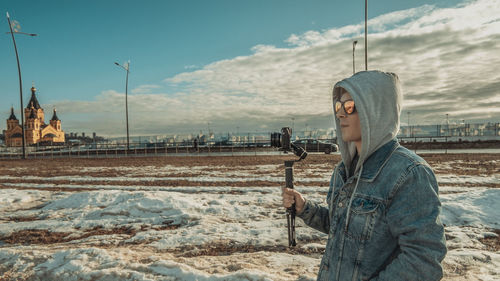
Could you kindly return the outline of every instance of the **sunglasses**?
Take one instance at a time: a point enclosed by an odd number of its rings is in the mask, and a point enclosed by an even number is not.
[[[336,101],[334,105],[334,109],[335,113],[338,113],[341,108],[343,108],[346,114],[349,115],[350,115],[356,112],[356,109],[354,101],[351,99],[343,101]]]

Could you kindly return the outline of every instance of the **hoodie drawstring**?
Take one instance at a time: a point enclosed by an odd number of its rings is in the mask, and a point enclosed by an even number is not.
[[[363,165],[361,165],[360,171],[357,178],[356,183],[356,184],[350,198],[347,210],[346,221],[345,228],[345,232],[347,232],[349,223],[350,215],[350,211],[353,199],[358,186],[359,182],[363,169]]]
[[[361,165],[360,171],[357,178],[356,184],[350,198],[347,210],[345,229],[344,231],[346,234],[348,229],[350,216],[350,211],[353,199],[359,183],[359,180],[361,176],[363,169],[363,165]],[[345,233],[341,241],[340,257],[343,257],[343,254],[345,242],[344,237],[345,239]],[[340,272],[340,268],[342,259],[339,259],[337,267],[338,267],[337,271],[336,280],[339,280]]]

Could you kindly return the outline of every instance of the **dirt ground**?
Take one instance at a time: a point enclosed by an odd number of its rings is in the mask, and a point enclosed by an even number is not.
[[[129,167],[152,166],[162,167],[166,165],[177,166],[224,166],[230,169],[235,166],[274,165],[283,164],[283,160],[292,160],[297,158],[293,156],[191,156],[187,157],[171,156],[165,157],[151,157],[89,158],[21,160],[0,160],[0,175],[18,175],[45,176],[68,175],[75,172],[79,167]],[[460,161],[461,167],[466,168],[461,170],[443,168],[435,169],[435,173],[441,173],[458,172],[465,175],[479,175],[483,174],[488,175],[500,173],[500,154],[495,153],[489,154],[475,154],[471,153],[461,154],[448,154],[438,153],[436,154],[426,154],[420,155],[433,167],[437,164],[449,162]],[[321,164],[330,164],[332,167],[341,160],[340,155],[338,154],[327,155],[323,154],[309,154],[306,160],[297,163],[295,167],[306,167],[310,165]],[[113,176],[104,174],[100,176]]]
[[[17,189],[33,189],[18,184],[34,184],[40,183],[38,177],[59,177],[49,180],[57,187],[38,187],[39,190],[77,192],[95,190],[91,187],[78,188],[72,187],[68,189],[68,185],[78,183],[75,179],[65,179],[60,177],[69,176],[92,176],[94,185],[112,186],[117,183],[106,180],[110,177],[130,176],[130,169],[149,166],[150,170],[167,166],[180,167],[203,167],[204,172],[229,172],[238,169],[244,169],[264,165],[277,165],[281,167],[284,161],[296,159],[294,155],[287,156],[191,156],[185,157],[173,156],[163,157],[91,158],[20,160],[0,160],[0,176],[8,176],[12,178],[0,179],[0,188],[6,188],[18,183]],[[423,158],[432,166],[436,174],[449,174],[473,176],[500,174],[500,154],[423,154]],[[162,186],[166,187],[187,186],[247,186],[281,186],[280,182],[255,179],[243,182],[194,181],[190,180],[199,176],[198,171],[186,172],[175,174],[169,173],[167,180],[162,173],[143,174],[139,173],[131,177],[142,177],[147,176],[156,180],[140,182],[144,186]],[[309,154],[305,161],[298,162],[293,166],[299,171],[319,165],[323,165],[321,173],[328,174],[341,159],[339,154],[326,155],[322,154]],[[310,186],[329,187],[329,181],[315,182],[301,182],[299,178],[296,183],[303,186]],[[493,188],[500,188],[500,183],[485,183],[481,185]],[[122,181],[119,185],[126,186],[136,185],[133,181]],[[251,173],[266,175],[273,171],[257,170]],[[308,178],[318,177],[318,174],[311,173],[304,176]],[[475,186],[475,183],[463,183],[464,186]],[[89,173],[84,170],[88,168],[96,168]],[[461,168],[457,170],[457,162]],[[86,184],[83,179],[80,184]],[[30,176],[36,178],[24,178]]]
[[[0,188],[30,189],[71,192],[95,190],[95,186],[104,186],[117,184],[107,179],[121,176],[136,177],[150,177],[152,181],[141,181],[141,185],[172,187],[179,186],[214,186],[269,187],[280,186],[282,182],[254,179],[236,182],[226,181],[196,181],[188,180],[199,176],[200,168],[205,172],[221,173],[247,169],[253,174],[280,176],[283,174],[283,161],[297,158],[293,156],[191,156],[187,157],[169,156],[165,157],[93,158],[18,160],[0,160],[0,181]],[[152,229],[169,231],[178,227],[167,223],[163,225],[147,226],[143,229],[133,229],[126,227],[119,227],[110,229],[96,228],[84,230],[78,237],[65,232],[51,232],[41,229],[22,230],[0,238],[5,244],[58,245],[93,236],[114,234],[126,238],[132,237],[138,232]],[[447,174],[477,176],[488,176],[500,174],[500,154],[423,154],[422,156],[433,168],[437,174]],[[311,249],[306,252],[291,250],[283,246],[258,246],[233,244],[229,241],[223,241],[209,246],[166,249],[164,254],[169,254],[174,258],[187,260],[201,256],[205,258],[242,254],[266,252],[275,252],[313,256],[321,255],[322,249]],[[310,174],[301,174],[309,178],[330,173],[340,160],[340,155],[310,154],[306,160],[295,164],[297,171],[311,170]],[[481,239],[482,243],[492,252],[500,250],[500,236]],[[165,174],[154,172],[168,166],[184,168],[189,167],[191,169],[181,169],[177,172],[168,174],[173,179],[165,179]],[[302,176],[296,179],[298,185],[328,187],[328,181],[299,182]],[[57,187],[36,187],[40,177],[55,177],[49,181]],[[6,221],[19,222],[37,221],[37,217],[20,217],[12,216]],[[119,244],[95,244],[94,246],[105,248],[135,247],[135,244],[123,245]],[[92,186],[79,188],[71,187],[72,184],[86,185],[85,179],[78,179],[87,176],[93,177]],[[134,180],[119,182],[120,186],[137,185]],[[500,183],[489,183],[488,188],[500,188]],[[150,167],[142,172],[135,171],[140,167]],[[65,179],[64,176],[76,176],[71,179]],[[254,167],[268,165],[259,170]],[[475,183],[463,183],[464,187]],[[311,243],[318,243],[321,241],[307,241]],[[219,192],[239,192],[233,190]],[[499,234],[500,230],[491,230]]]

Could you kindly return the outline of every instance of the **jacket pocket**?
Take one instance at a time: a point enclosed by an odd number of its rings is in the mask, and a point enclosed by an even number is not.
[[[367,198],[359,197],[355,196],[352,202],[350,212],[351,212],[349,220],[350,220],[346,235],[350,239],[354,240],[361,241],[369,240],[372,235],[374,226],[376,222],[380,212],[379,211],[381,203]]]

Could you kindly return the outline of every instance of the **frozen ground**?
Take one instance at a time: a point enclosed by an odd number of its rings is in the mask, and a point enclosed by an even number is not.
[[[294,249],[288,249],[284,210],[280,206],[280,190],[284,173],[282,156],[241,157],[143,158],[136,159],[0,161],[0,280],[276,280],[314,280],[327,237],[321,233],[304,226],[301,220],[297,220],[297,234],[298,246]],[[445,280],[500,280],[500,207],[500,155],[457,155],[425,156],[437,172],[443,206],[442,219],[446,226],[447,245],[449,252],[444,262]],[[295,187],[306,195],[309,200],[324,202],[333,165],[339,160],[338,156],[310,155],[306,161],[295,165]]]

